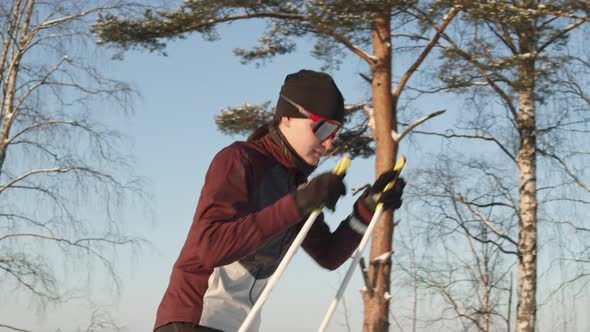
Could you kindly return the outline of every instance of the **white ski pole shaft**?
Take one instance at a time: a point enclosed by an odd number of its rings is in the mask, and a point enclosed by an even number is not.
[[[381,203],[376,209],[374,214],[353,257],[353,260],[347,271],[341,284],[334,298],[331,303],[318,331],[319,332],[325,331],[334,312],[350,280],[354,271],[371,236],[374,228],[382,213],[383,209]]]
[[[383,211],[383,204],[379,203],[376,208],[372,218],[361,240],[357,249],[354,254],[353,259],[337,292],[329,307],[327,312],[317,332],[324,332],[328,325],[345,290],[359,261],[366,246]],[[402,155],[393,169],[398,171],[398,176],[405,163],[405,157]],[[385,187],[384,191],[389,189],[389,185]]]
[[[276,270],[271,277],[260,295],[244,321],[238,330],[238,332],[246,332],[249,327],[264,303],[267,299],[270,293],[277,283],[285,269],[305,238],[309,230],[319,215],[322,211],[322,208],[315,210],[312,212],[294,240]],[[333,171],[333,173],[340,175],[344,173],[350,164],[350,158],[345,154],[340,160]]]

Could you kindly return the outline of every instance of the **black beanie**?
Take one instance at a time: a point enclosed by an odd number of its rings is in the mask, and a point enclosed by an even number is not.
[[[302,114],[293,106],[279,96],[281,95],[286,97],[293,101],[312,113],[328,119],[337,121],[342,123],[344,115],[344,101],[341,93],[330,75],[324,73],[307,70],[300,70],[298,73],[288,74],[280,91],[275,114],[275,119],[279,119],[283,117],[305,118],[306,116]]]

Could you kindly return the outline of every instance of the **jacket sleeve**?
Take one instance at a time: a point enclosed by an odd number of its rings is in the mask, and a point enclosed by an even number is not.
[[[238,260],[254,252],[275,235],[286,228],[299,222],[303,217],[295,202],[292,194],[287,194],[273,203],[258,211],[251,211],[248,192],[252,189],[252,164],[249,155],[246,151],[230,146],[217,154],[210,165],[201,194],[189,236],[189,240],[196,251],[199,263],[208,269],[228,264]]]
[[[334,270],[343,264],[353,254],[363,236],[349,226],[349,220],[352,216],[343,220],[335,231],[331,232],[328,226],[325,222],[322,213],[311,227],[302,245],[305,251],[321,266],[330,270]]]

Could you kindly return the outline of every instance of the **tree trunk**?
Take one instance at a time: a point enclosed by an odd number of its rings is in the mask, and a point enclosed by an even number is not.
[[[492,288],[490,284],[490,271],[489,250],[487,245],[484,245],[484,260],[483,291],[483,296],[481,308],[482,316],[482,326],[484,331],[486,332],[490,331],[490,292]]]
[[[391,78],[391,50],[390,21],[389,10],[384,10],[374,20],[372,30],[373,53],[377,60],[372,67],[372,91],[375,120],[375,130],[373,134],[376,144],[376,176],[393,168],[396,150],[391,134],[391,130],[396,127],[395,116],[392,111]],[[363,295],[365,307],[365,313],[363,327],[363,331],[378,332],[389,330],[389,299],[384,295],[390,292],[391,259],[376,264],[372,262],[374,258],[384,253],[392,252],[393,227],[393,216],[391,210],[383,213],[381,218],[376,226],[370,251],[371,263],[369,267],[369,275],[375,287],[375,291],[372,297],[365,292]]]
[[[517,116],[516,123],[520,136],[520,143],[517,161],[519,176],[519,232],[518,249],[519,255],[517,265],[517,303],[516,332],[531,332],[535,330],[536,311],[537,261],[536,251],[537,239],[537,210],[536,187],[536,131],[534,98],[535,80],[535,61],[532,55],[534,51],[535,31],[533,21],[522,25],[519,34],[519,45],[521,54],[528,55],[519,66],[518,72],[520,87],[518,94],[519,100],[519,110]]]
[[[19,62],[20,58],[15,58],[11,64],[11,70],[6,78],[6,81],[4,87],[4,94],[2,97],[2,113],[0,139],[0,173],[2,172],[7,153],[9,136],[14,119],[16,111],[14,107],[14,103],[18,70]]]
[[[0,76],[0,84],[2,84],[1,117],[0,148],[0,174],[2,172],[7,153],[9,136],[17,110],[14,106],[14,102],[16,97],[16,87],[20,61],[26,48],[28,39],[27,36],[34,5],[34,1],[28,1],[21,9],[19,1],[15,1],[12,10],[12,16],[8,31],[9,36],[5,36],[5,40],[2,47],[2,52],[0,60],[1,66],[2,76]],[[18,23],[22,18],[23,22],[20,33],[15,33],[18,28]],[[7,72],[7,76],[3,75]]]
[[[516,332],[534,332],[536,311],[536,291],[537,273],[536,269],[537,219],[536,180],[536,157],[535,148],[536,144],[535,125],[535,113],[532,92],[525,94],[521,94],[519,99],[520,109],[517,122],[521,135],[518,159],[520,204],[518,254],[517,273],[518,277],[517,290],[518,295],[516,325]]]

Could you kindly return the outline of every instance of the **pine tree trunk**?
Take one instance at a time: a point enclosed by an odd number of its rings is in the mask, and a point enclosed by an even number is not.
[[[373,105],[375,117],[375,130],[373,134],[376,144],[376,176],[393,168],[396,150],[391,134],[391,130],[396,127],[395,115],[392,111],[391,76],[391,54],[390,19],[388,10],[382,10],[383,14],[375,18],[372,30],[373,54],[377,59],[372,68],[372,85]],[[369,267],[369,276],[375,286],[375,291],[371,297],[365,291],[364,295],[365,313],[363,327],[363,331],[378,332],[389,330],[389,299],[384,295],[390,293],[390,282],[391,262],[388,258],[386,261],[376,264],[371,263]],[[384,212],[375,229],[370,252],[371,261],[381,254],[391,252],[393,235],[393,217],[391,211]]]
[[[520,89],[518,93],[519,101],[519,108],[516,123],[520,136],[520,143],[517,161],[519,176],[519,232],[518,249],[519,255],[517,265],[517,299],[516,332],[531,332],[535,330],[536,311],[537,263],[536,249],[537,241],[537,209],[536,186],[536,129],[534,95],[535,87],[535,61],[531,55],[535,49],[535,29],[532,21],[522,25],[519,32],[519,45],[521,54],[527,55],[519,66],[519,79]]]

